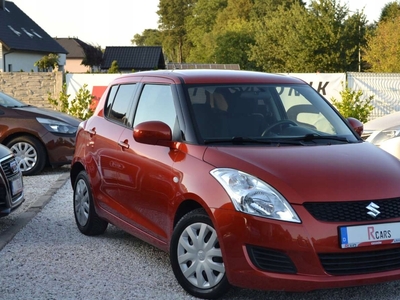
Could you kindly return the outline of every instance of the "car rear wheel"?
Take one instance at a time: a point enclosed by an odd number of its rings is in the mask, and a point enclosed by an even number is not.
[[[229,291],[230,285],[226,277],[224,264],[218,238],[211,220],[203,209],[197,209],[187,214],[179,221],[174,230],[171,241],[170,252],[170,258],[173,271],[178,282],[187,292],[194,296],[207,299],[217,298]]]
[[[33,137],[27,136],[20,136],[9,141],[6,145],[9,149],[10,148],[15,155],[22,174],[26,176],[30,175],[34,175],[40,173],[43,169],[46,163],[46,151],[44,147],[39,140]]]
[[[74,183],[73,200],[74,213],[75,219],[77,226],[82,233],[89,236],[94,235],[98,235],[104,233],[109,223],[100,218],[97,214],[95,210],[94,204],[88,177],[86,171],[81,171],[78,175]]]

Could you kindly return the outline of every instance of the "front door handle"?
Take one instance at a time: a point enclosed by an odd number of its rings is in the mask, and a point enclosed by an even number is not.
[[[129,143],[127,139],[126,139],[123,141],[118,142],[118,144],[121,148],[125,149],[129,149]]]

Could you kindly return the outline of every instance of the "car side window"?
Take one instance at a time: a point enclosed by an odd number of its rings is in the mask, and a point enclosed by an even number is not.
[[[107,117],[108,117],[109,112],[112,105],[114,101],[116,93],[118,89],[119,85],[115,85],[111,87],[109,93],[108,92],[108,96],[104,109],[104,116]]]
[[[170,128],[173,133],[176,125],[176,121],[177,117],[174,105],[173,97],[171,87],[170,85],[164,85],[148,84],[144,86],[144,87],[140,97],[134,121],[134,126],[143,122],[150,121],[160,121],[166,123]]]
[[[109,108],[108,103],[107,104],[105,113],[107,113],[107,117],[111,120],[128,126],[132,126],[130,120],[132,119],[129,113],[129,109],[134,95],[136,90],[136,84],[125,84],[119,86],[113,102],[111,98],[108,99],[112,101]],[[112,89],[109,95],[109,97],[113,96],[114,90]]]

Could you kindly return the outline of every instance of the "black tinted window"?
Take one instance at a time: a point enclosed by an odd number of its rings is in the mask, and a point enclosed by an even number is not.
[[[124,85],[120,85],[116,94],[115,98],[113,102],[110,110],[108,114],[108,118],[114,121],[122,123],[126,125],[131,126],[131,121],[130,123],[131,118],[129,114],[129,108],[135,92],[136,90],[136,84],[128,84]]]
[[[114,101],[115,97],[117,91],[119,86],[117,85],[113,86],[112,86],[109,92],[106,104],[104,110],[104,114],[107,118],[109,113],[109,112],[112,105]]]

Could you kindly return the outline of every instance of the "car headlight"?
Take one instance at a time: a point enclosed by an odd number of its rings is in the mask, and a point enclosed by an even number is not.
[[[298,223],[301,223],[300,219],[285,198],[276,190],[268,184],[253,176],[243,172],[234,169],[222,168],[211,170],[211,175],[220,182],[230,197],[237,211],[257,216],[273,219]]]
[[[75,134],[77,130],[77,127],[76,127],[64,122],[55,120],[53,119],[40,118],[36,118],[38,122],[42,125],[49,131],[54,133],[65,134]]]
[[[384,142],[390,139],[400,136],[400,128],[398,127],[392,127],[394,128],[389,128],[381,131],[379,132],[375,132],[369,136],[366,140],[366,141],[370,142],[375,145],[379,146],[380,145]]]

